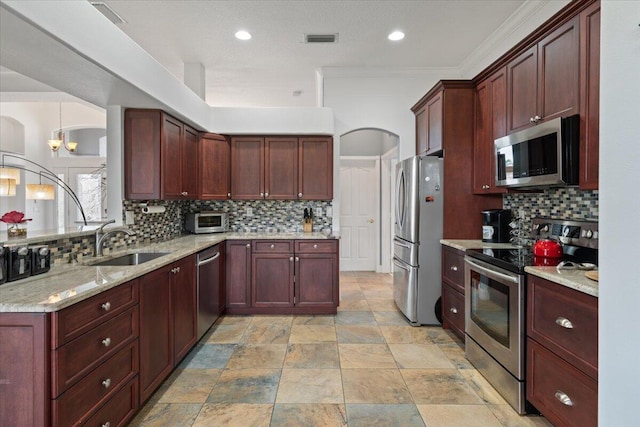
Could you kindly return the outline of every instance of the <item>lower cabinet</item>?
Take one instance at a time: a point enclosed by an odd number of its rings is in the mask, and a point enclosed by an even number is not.
[[[528,281],[527,308],[527,398],[553,425],[564,426],[588,427],[597,425],[598,375],[597,361],[598,343],[598,300],[594,297],[529,274]]]
[[[254,240],[250,241],[227,241],[227,268],[226,272],[227,304],[226,312],[230,314],[287,314],[296,313],[319,314],[336,314],[338,302],[339,264],[337,240]]]
[[[195,256],[190,256],[140,277],[140,402],[145,402],[196,342],[196,305]]]
[[[465,295],[464,280],[464,252],[447,246],[442,246],[442,308],[443,328],[449,329],[457,335],[461,340],[465,341],[465,303],[464,299]]]

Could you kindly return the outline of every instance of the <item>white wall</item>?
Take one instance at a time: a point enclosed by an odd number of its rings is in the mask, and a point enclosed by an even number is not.
[[[640,280],[638,276],[638,241],[637,224],[640,217],[640,203],[638,187],[640,180],[640,110],[637,105],[640,94],[640,1],[603,0],[601,4],[600,151],[600,247],[599,340],[599,426],[627,426],[638,425],[638,414],[640,374],[640,307]]]

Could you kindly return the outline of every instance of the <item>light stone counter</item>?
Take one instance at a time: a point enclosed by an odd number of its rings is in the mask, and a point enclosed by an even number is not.
[[[328,235],[321,233],[223,233],[213,234],[189,235],[163,242],[136,246],[123,251],[114,252],[104,257],[86,259],[82,262],[73,264],[54,265],[48,273],[0,285],[0,312],[50,312],[57,311],[145,274],[211,246],[229,239],[337,239],[338,235]],[[125,254],[136,252],[169,252],[168,254],[136,266],[94,266],[90,264]]]
[[[585,276],[585,271],[577,269],[573,270],[562,269],[559,271],[554,267],[537,267],[531,266],[524,269],[526,273],[537,276],[572,289],[576,290],[595,297],[599,297],[599,282],[590,279]]]
[[[471,240],[449,239],[441,239],[440,242],[441,244],[463,251],[470,249],[482,249],[486,248],[501,249],[510,249],[516,247],[510,243],[490,243],[484,242],[480,240]]]

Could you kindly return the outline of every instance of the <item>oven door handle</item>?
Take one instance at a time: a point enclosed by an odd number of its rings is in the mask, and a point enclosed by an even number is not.
[[[516,285],[519,281],[518,278],[507,274],[501,273],[489,268],[485,267],[470,259],[466,257],[465,262],[474,270],[489,278],[502,282],[506,281],[510,283],[515,283]]]

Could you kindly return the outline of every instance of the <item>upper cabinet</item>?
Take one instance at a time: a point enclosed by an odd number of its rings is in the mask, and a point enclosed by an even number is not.
[[[570,116],[578,113],[579,105],[579,18],[575,17],[559,27],[540,40],[537,44],[525,50],[507,64],[507,132],[509,133],[561,116]]]
[[[416,116],[416,153],[420,155],[425,154],[432,154],[443,150],[443,129],[442,125],[443,113],[443,90],[439,92],[430,97],[428,101],[424,103],[419,103],[419,108],[414,107],[414,112]]]
[[[180,199],[195,199],[197,195],[197,168],[193,164],[197,156],[198,132],[160,110],[146,110],[126,109],[125,115],[124,155],[125,161],[125,198],[131,200],[140,200],[161,199],[165,200]]]
[[[207,133],[203,133],[200,137],[197,156],[198,158],[198,200],[223,200],[231,197],[230,182],[230,145],[228,140],[222,135]]]
[[[333,137],[252,137],[231,137],[231,198],[242,200],[270,199],[275,200],[330,200],[333,196],[332,188],[333,168]]]

